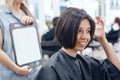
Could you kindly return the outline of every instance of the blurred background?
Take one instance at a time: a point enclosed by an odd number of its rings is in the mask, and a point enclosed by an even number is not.
[[[49,23],[47,24],[47,21],[51,21],[54,17],[59,16],[62,11],[68,7],[72,7],[70,6],[74,7],[81,8],[85,9],[88,13],[89,14],[94,18],[97,16],[101,16],[104,19],[106,27],[105,28],[105,29],[107,33],[110,29],[110,25],[114,22],[115,17],[119,17],[120,15],[120,0],[29,0],[29,3],[30,9],[33,13],[37,20],[39,21],[42,26],[46,26],[44,24],[45,22],[50,29],[51,25],[50,27]]]

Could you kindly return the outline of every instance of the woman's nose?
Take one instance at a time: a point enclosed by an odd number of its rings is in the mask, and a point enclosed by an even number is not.
[[[82,31],[82,37],[87,37],[88,33],[86,31]]]

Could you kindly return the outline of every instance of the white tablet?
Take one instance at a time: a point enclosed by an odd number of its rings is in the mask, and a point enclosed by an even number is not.
[[[38,35],[36,27],[32,25],[33,26],[28,26],[20,27],[16,28],[12,26],[14,25],[10,26],[12,39],[14,48],[16,63],[19,65],[23,65],[31,63],[37,61],[41,60],[42,56],[41,55],[41,51],[39,42]]]

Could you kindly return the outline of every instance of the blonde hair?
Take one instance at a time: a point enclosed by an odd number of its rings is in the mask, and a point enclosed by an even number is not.
[[[12,3],[13,0],[5,0],[5,5],[13,4]]]
[[[22,3],[20,7],[20,9],[24,11],[26,15],[27,15],[34,18],[34,17],[30,11],[29,10],[26,4],[28,4],[28,0],[25,0],[25,3]],[[5,5],[12,5],[13,0],[5,0]]]
[[[23,10],[25,13],[25,14],[29,16],[34,18],[34,17],[27,7],[23,2],[20,7],[22,11]]]

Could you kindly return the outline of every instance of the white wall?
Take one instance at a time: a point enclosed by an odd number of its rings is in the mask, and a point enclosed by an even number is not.
[[[106,30],[108,30],[112,27],[109,26],[114,22],[114,18],[116,17],[120,17],[120,9],[114,9],[114,10],[110,8],[110,1],[112,0],[106,0],[106,20],[105,18],[106,22]]]

